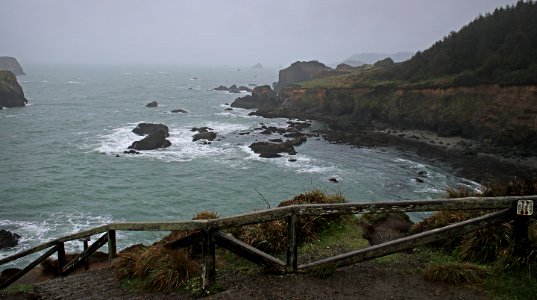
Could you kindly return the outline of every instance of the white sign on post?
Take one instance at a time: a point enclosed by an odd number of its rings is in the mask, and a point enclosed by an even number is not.
[[[533,201],[531,200],[519,200],[517,204],[517,215],[523,215],[528,216],[533,215]]]

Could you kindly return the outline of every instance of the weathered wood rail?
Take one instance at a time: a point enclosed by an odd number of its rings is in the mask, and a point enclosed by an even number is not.
[[[203,267],[202,278],[204,289],[214,284],[216,276],[215,261],[215,249],[217,245],[276,272],[287,273],[306,271],[316,266],[329,264],[337,267],[344,266],[398,252],[404,251],[415,247],[473,231],[507,221],[515,220],[515,243],[527,243],[527,223],[533,212],[525,211],[525,216],[517,215],[517,209],[523,203],[528,203],[537,200],[537,196],[523,196],[519,197],[480,197],[411,201],[363,203],[323,204],[286,206],[216,219],[169,222],[139,222],[113,223],[56,239],[0,260],[0,266],[31,254],[48,249],[47,251],[22,270],[0,284],[0,289],[7,287],[56,252],[59,264],[59,273],[64,277],[84,262],[92,253],[108,243],[109,266],[116,255],[116,231],[157,231],[188,230],[198,233],[181,240],[172,242],[169,246],[182,247],[198,242],[202,243]],[[298,265],[297,229],[296,225],[298,217],[309,216],[400,212],[426,212],[444,210],[492,210],[488,214],[462,222],[383,243],[321,260]],[[288,228],[286,262],[282,261],[243,242],[222,230],[274,220],[287,220]],[[67,262],[65,252],[65,242],[86,238],[102,234],[97,240],[71,261]]]

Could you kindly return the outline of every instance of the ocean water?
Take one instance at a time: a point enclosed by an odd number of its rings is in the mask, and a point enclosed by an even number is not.
[[[225,110],[238,95],[210,90],[220,85],[270,84],[277,80],[278,70],[223,67],[137,66],[24,66],[28,75],[18,78],[31,105],[25,107],[0,110],[0,228],[15,232],[22,236],[19,247],[0,250],[1,258],[61,236],[111,222],[185,220],[202,210],[216,211],[222,217],[266,207],[266,200],[272,207],[296,194],[318,187],[330,193],[341,192],[351,202],[427,199],[442,197],[446,188],[461,185],[477,187],[476,183],[454,176],[449,168],[429,164],[411,155],[391,149],[366,149],[328,143],[320,138],[311,138],[297,149],[296,162],[289,162],[290,156],[272,159],[261,159],[247,147],[254,141],[278,138],[277,134],[267,136],[254,133],[239,135],[263,125],[285,127],[288,119],[267,119],[247,114],[251,111],[241,109]],[[171,148],[143,152],[139,155],[124,155],[123,151],[134,141],[142,138],[130,131],[140,122],[162,123],[170,128]],[[118,248],[139,242],[152,243],[166,232],[130,233],[118,232]],[[218,134],[217,140],[206,145],[192,141],[192,127],[208,126]],[[415,181],[417,171],[427,171],[423,184]],[[81,250],[81,242],[72,242],[67,245],[69,251]],[[146,103],[156,100],[160,105],[156,108],[146,108]],[[28,262],[28,258],[19,260],[0,269]],[[174,114],[169,111],[180,108],[186,110],[186,114]],[[337,184],[328,181],[332,176],[340,179]],[[314,123],[312,128],[322,128],[323,124]]]

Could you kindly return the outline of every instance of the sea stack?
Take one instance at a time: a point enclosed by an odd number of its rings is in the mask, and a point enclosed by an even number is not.
[[[14,107],[25,106],[28,101],[24,96],[22,88],[17,81],[16,77],[14,73],[10,71],[0,71],[0,107]]]

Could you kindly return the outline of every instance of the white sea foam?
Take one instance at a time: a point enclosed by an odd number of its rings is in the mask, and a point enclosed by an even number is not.
[[[38,245],[60,237],[103,225],[124,220],[115,220],[110,216],[103,216],[91,214],[79,213],[54,213],[49,215],[40,216],[40,221],[32,220],[16,220],[0,219],[0,228],[7,230],[20,235],[19,244],[15,247],[0,251],[0,258],[3,258]],[[81,251],[83,246],[79,243],[74,242],[66,244],[66,251],[69,252]],[[21,262],[21,260],[19,260],[7,265],[12,266]],[[26,260],[30,260],[29,256]]]
[[[79,84],[82,82],[78,81],[69,81],[66,83],[71,84]]]

